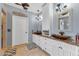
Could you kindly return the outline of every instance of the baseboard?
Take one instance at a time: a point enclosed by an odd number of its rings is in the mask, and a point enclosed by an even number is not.
[[[13,45],[11,46],[14,47],[21,45],[27,45],[27,43],[21,43],[23,44]]]

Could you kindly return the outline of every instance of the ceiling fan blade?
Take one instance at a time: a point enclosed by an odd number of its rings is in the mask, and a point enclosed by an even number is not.
[[[22,6],[26,6],[29,7],[29,4],[27,3],[22,3]]]
[[[22,5],[24,9],[28,9],[29,5],[28,3],[22,3]]]
[[[23,5],[19,3],[18,3],[14,3],[21,6]]]
[[[27,3],[14,3],[21,6],[25,9],[29,9],[27,7],[31,6]]]

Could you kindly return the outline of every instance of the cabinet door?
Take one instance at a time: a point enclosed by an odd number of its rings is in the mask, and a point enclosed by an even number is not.
[[[34,44],[36,41],[36,35],[32,35],[33,39]]]
[[[46,38],[45,39],[45,44],[44,42],[45,47],[44,45],[44,49],[48,54],[52,55],[52,46],[50,41],[49,43],[50,39]]]
[[[33,42],[38,45],[39,45],[39,36],[37,35],[33,35]]]
[[[71,56],[71,52],[67,49],[63,49],[63,56]]]
[[[76,46],[65,43],[61,42],[61,44],[63,48],[63,55],[66,56],[75,56],[77,53],[77,47]]]
[[[39,43],[40,49],[41,47],[44,51],[46,45],[45,40],[46,42],[45,37],[41,37],[40,35],[39,39],[41,39],[39,41],[40,45]]]
[[[58,50],[57,45],[58,43],[54,40],[48,38],[47,40],[46,38],[46,51],[51,55],[57,56],[58,54]]]
[[[59,42],[60,46],[60,49],[62,49],[62,56],[70,56],[70,51],[69,48],[71,47],[67,47],[69,46],[65,43],[61,42]],[[60,51],[60,50],[59,49],[59,51]]]
[[[77,46],[73,45],[68,45],[70,46],[70,50],[71,56],[77,56],[78,54],[78,50]]]
[[[58,48],[58,56],[63,56],[63,51],[64,51],[63,47],[59,41],[57,46]]]
[[[77,47],[77,54],[79,57],[79,47]]]

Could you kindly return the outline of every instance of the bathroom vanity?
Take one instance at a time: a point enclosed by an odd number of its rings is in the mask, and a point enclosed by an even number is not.
[[[37,45],[43,50],[45,51],[52,56],[78,56],[79,54],[79,44],[77,44],[70,39],[64,40],[57,39],[51,36],[47,36],[40,34],[35,34],[34,32],[33,37],[33,42]]]

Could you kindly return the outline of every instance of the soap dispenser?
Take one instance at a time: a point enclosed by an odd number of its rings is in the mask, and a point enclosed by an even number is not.
[[[78,44],[79,42],[79,33],[77,33],[76,36],[76,44]]]

